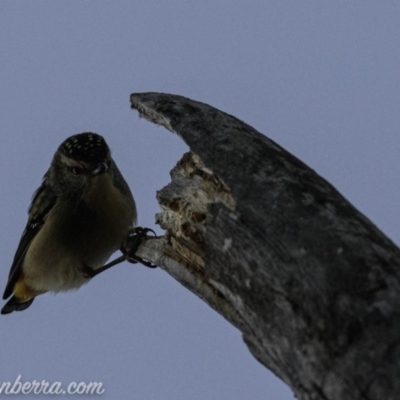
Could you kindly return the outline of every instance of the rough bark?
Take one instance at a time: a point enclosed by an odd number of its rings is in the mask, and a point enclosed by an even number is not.
[[[140,249],[140,255],[156,263],[241,330],[246,344],[256,358],[289,385],[299,399],[374,399],[379,400],[400,399],[400,251],[375,225],[359,212],[330,184],[299,160],[250,126],[235,118],[208,105],[179,96],[155,93],[143,93],[131,95],[132,108],[138,109],[141,116],[178,134],[190,147],[191,153],[186,154],[171,173],[172,182],[156,194],[162,210],[156,220],[167,232],[163,238],[147,241]]]

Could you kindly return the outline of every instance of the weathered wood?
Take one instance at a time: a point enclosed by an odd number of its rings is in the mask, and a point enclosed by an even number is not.
[[[172,182],[157,195],[162,211],[157,217],[158,223],[168,232],[164,238],[149,241],[140,248],[140,255],[158,264],[242,331],[244,339],[250,350],[259,361],[286,382],[300,399],[366,399],[387,400],[400,398],[400,251],[382,232],[360,213],[331,185],[302,162],[247,124],[210,106],[179,96],[155,93],[143,93],[131,95],[132,107],[138,110],[141,116],[178,134],[188,145],[192,153],[185,155],[172,172]]]

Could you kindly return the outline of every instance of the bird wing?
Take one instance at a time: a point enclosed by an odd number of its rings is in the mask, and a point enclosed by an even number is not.
[[[7,284],[3,295],[3,299],[7,299],[13,293],[14,285],[18,280],[22,271],[22,266],[25,255],[30,244],[34,238],[43,226],[45,222],[46,217],[56,202],[57,198],[52,189],[48,184],[47,172],[44,177],[41,185],[34,194],[31,204],[28,211],[29,217],[26,227],[22,235],[11,267]]]

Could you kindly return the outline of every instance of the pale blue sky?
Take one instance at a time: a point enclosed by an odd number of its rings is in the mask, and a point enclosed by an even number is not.
[[[147,91],[171,92],[206,102],[247,122],[300,158],[335,186],[394,241],[400,243],[399,213],[400,181],[400,3],[393,1],[243,1],[235,0],[117,1],[45,1],[1,0],[0,5],[0,118],[1,122],[0,193],[0,242],[2,258],[0,281],[5,285],[11,262],[26,221],[26,209],[60,142],[74,133],[94,131],[106,138],[120,167],[132,189],[139,209],[139,224],[154,228],[154,215],[159,211],[154,194],[169,182],[169,171],[187,149],[178,137],[141,119],[129,107],[129,93]],[[0,381],[14,380],[21,373],[24,380],[71,381],[102,381],[105,387],[104,399],[177,400],[229,400],[294,399],[290,391],[250,355],[237,330],[162,271],[125,263],[99,276],[75,293],[40,296],[27,311],[0,317],[1,352]]]

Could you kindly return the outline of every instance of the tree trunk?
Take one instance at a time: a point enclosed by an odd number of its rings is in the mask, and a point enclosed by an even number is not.
[[[235,118],[210,106],[179,96],[155,93],[143,93],[131,95],[132,108],[137,109],[141,116],[178,134],[190,147],[191,153],[186,154],[171,172],[172,182],[156,194],[162,210],[156,220],[167,232],[163,238],[148,241],[141,246],[138,254],[154,262],[206,302],[242,332],[245,343],[256,358],[289,385],[299,399],[354,399],[399,400],[400,395],[400,250],[375,225],[359,212],[330,184],[299,160],[250,126]]]

